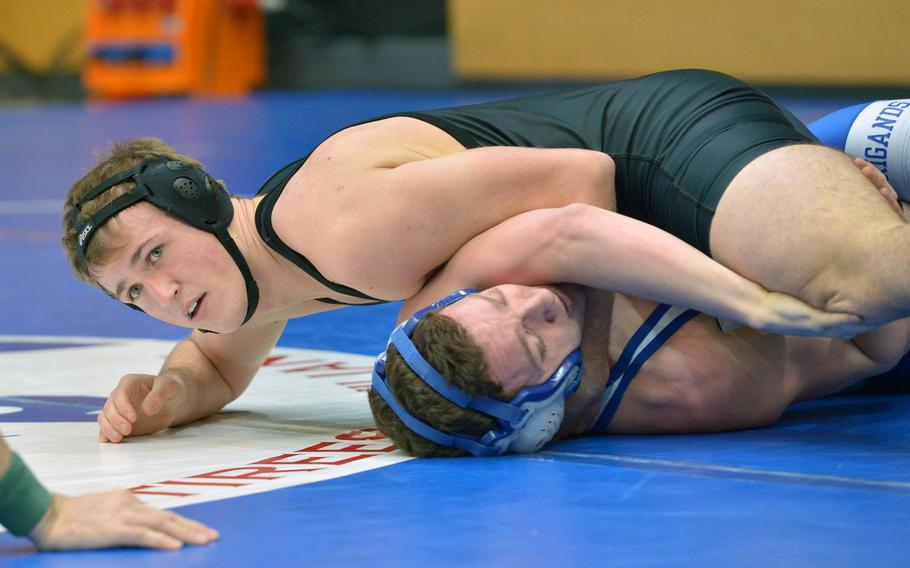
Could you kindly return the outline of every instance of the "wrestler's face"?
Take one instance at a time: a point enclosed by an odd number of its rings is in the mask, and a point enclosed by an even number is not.
[[[156,319],[179,326],[225,332],[237,329],[245,316],[246,304],[245,284],[238,268],[224,248],[213,235],[196,229],[167,215],[150,204],[140,203],[121,212],[108,223],[110,244],[119,248],[113,261],[102,267],[94,267],[93,273],[101,286],[122,302],[134,304]]]
[[[585,308],[585,293],[581,287],[572,285],[537,287],[514,285],[501,285],[471,295],[439,311],[463,325],[484,353],[491,378],[502,386],[505,395],[514,395],[523,388],[540,384],[552,375],[566,356],[580,345]]]

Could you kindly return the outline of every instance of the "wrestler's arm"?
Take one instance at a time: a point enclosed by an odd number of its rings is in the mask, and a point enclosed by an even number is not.
[[[162,392],[162,399],[149,401],[147,396],[141,409],[146,412],[147,403],[163,403],[168,396],[174,401],[172,418],[164,427],[183,425],[212,415],[237,398],[245,391],[278,341],[287,323],[285,319],[257,323],[256,319],[229,334],[205,334],[195,330],[189,338],[177,345],[166,360],[158,376],[171,378],[175,390]],[[346,306],[310,301],[296,312],[297,317],[339,309]]]
[[[222,335],[206,334],[194,331],[188,339],[177,346],[164,363],[159,375],[174,377],[177,384],[184,387],[182,404],[175,411],[171,426],[179,426],[208,416],[217,412],[244,392],[268,355],[273,349],[286,325],[286,320],[281,320]]]
[[[773,293],[733,272],[679,239],[655,227],[608,210],[581,204],[531,211],[511,218],[470,241],[452,259],[446,269],[411,302],[406,303],[403,316],[457,288],[468,286],[483,288],[504,283],[520,283],[530,285],[569,282],[692,308],[717,317],[742,322],[756,329],[781,333],[818,335],[851,336],[866,330],[855,316],[822,312],[789,296]]]
[[[101,441],[120,442],[126,437],[149,434],[169,427],[183,425],[213,414],[238,397],[248,386],[278,339],[287,322],[277,321],[265,324],[248,324],[229,334],[206,334],[196,331],[175,346],[157,375],[131,374],[124,376],[108,398],[98,418]]]
[[[313,208],[307,199],[283,203],[277,215],[288,218],[290,226],[308,226],[313,231],[285,231],[284,236],[290,246],[311,258],[330,279],[349,285],[380,298],[408,298],[420,290],[427,275],[445,263],[467,242],[511,218],[537,209],[558,208],[577,202],[615,211],[615,165],[611,157],[601,152],[574,148],[483,147],[427,158],[418,151],[409,151],[399,138],[372,140],[373,130],[325,145],[317,159],[345,165],[339,182],[335,180],[320,195],[321,208]],[[484,239],[492,254],[510,255],[517,244],[534,246],[540,238],[532,226],[517,225],[502,239]],[[641,245],[666,247],[665,254],[677,254],[676,247],[648,239]],[[567,258],[563,250],[550,250],[563,259]],[[486,280],[495,281],[495,272]],[[784,301],[776,295],[767,298]]]

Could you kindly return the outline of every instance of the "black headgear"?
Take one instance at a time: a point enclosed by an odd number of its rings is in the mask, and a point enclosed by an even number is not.
[[[241,252],[227,230],[233,216],[234,210],[229,196],[222,186],[202,169],[183,162],[164,158],[156,158],[143,162],[135,167],[107,178],[76,204],[72,216],[72,223],[78,235],[77,253],[80,264],[84,264],[87,247],[98,228],[125,209],[141,201],[146,201],[181,221],[193,227],[213,234],[225,248],[238,267],[245,281],[247,294],[247,310],[243,323],[247,322],[255,312],[259,298],[258,287]],[[115,186],[131,180],[135,182],[134,187],[83,221],[78,218],[84,205]]]

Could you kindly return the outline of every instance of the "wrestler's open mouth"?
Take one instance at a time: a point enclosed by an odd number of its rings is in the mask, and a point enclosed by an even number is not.
[[[187,311],[187,314],[190,320],[193,320],[196,315],[198,314],[206,294],[204,293],[190,305]]]

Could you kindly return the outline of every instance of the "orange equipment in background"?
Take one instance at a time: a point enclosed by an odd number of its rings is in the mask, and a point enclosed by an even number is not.
[[[87,56],[83,73],[83,82],[90,95],[111,98],[172,94],[227,95],[246,92],[262,82],[265,76],[265,42],[263,16],[255,0],[88,0],[86,34]]]

